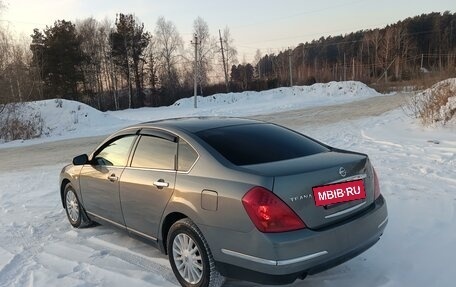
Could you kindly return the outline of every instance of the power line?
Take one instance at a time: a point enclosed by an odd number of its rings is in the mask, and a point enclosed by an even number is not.
[[[236,30],[236,29],[254,26],[266,24],[264,23],[272,23],[285,20],[288,20],[292,18],[304,15],[308,15],[318,13],[343,7],[355,4],[362,2],[366,2],[366,0],[355,0],[357,1],[352,1],[344,4],[327,6],[328,7],[313,10],[309,11],[304,11],[296,13],[289,14],[284,16],[273,18],[269,18],[268,20],[260,21],[248,24],[235,26],[231,26],[230,29]]]
[[[306,47],[325,47],[337,45],[348,44],[359,43],[365,41],[364,39],[359,39],[361,40],[346,40],[328,43],[314,42],[307,42],[303,45]],[[261,47],[257,47],[241,45],[236,46],[241,47],[249,49],[253,49],[258,50],[256,49],[265,50],[276,50],[278,54],[279,53],[283,52],[284,48]],[[418,35],[435,33],[436,32],[441,31],[441,29],[432,29],[432,30],[416,32],[412,33],[405,33],[402,35],[407,36],[411,36]],[[364,32],[369,32],[369,30],[368,30]]]
[[[11,24],[16,23],[26,24],[35,25],[49,25],[49,24],[34,22],[22,21],[14,20],[4,19],[0,19],[0,22],[7,22]]]

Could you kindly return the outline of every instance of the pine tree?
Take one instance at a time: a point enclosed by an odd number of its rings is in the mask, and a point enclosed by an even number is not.
[[[80,68],[84,59],[84,56],[81,50],[81,39],[76,32],[75,25],[68,21],[62,20],[54,22],[54,26],[48,27],[44,30],[44,34],[35,29],[32,38],[31,50],[33,54],[33,60],[35,64],[41,66],[43,79],[46,85],[46,91],[56,97],[78,100],[79,96],[78,89],[78,84],[82,82],[83,78],[82,73]]]
[[[141,67],[145,62],[145,50],[149,43],[151,37],[149,33],[144,30],[144,23],[138,24],[137,22],[132,14],[119,14],[116,20],[116,30],[111,33],[110,36],[111,51],[115,64],[120,67],[128,81],[130,98],[129,103],[130,107],[139,107],[144,105],[143,81],[142,80],[143,75]],[[131,94],[132,88],[131,79],[133,73],[136,91],[136,101],[134,101]]]

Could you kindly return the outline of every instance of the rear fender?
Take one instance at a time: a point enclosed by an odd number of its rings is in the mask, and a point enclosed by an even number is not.
[[[196,208],[192,205],[187,203],[181,202],[170,202],[167,206],[161,218],[160,227],[158,231],[158,243],[160,251],[166,254],[167,235],[170,227],[177,221],[183,218],[188,218],[198,225],[203,224],[201,218],[198,214]]]

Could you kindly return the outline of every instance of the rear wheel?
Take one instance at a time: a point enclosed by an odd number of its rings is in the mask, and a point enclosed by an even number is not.
[[[65,204],[65,208],[68,219],[70,223],[73,227],[78,228],[89,226],[91,223],[90,219],[86,215],[74,189],[69,182],[65,187],[64,194]]]
[[[190,219],[186,218],[175,222],[170,229],[167,244],[167,249],[170,263],[176,277],[182,286],[187,287],[215,287],[222,286],[224,282],[224,278],[215,268],[215,263],[208,245],[200,230]]]

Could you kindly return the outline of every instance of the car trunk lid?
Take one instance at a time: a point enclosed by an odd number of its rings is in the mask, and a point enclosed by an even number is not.
[[[374,200],[374,189],[372,169],[369,162],[367,155],[338,150],[336,151],[326,152],[288,160],[248,166],[243,166],[248,170],[264,176],[274,177],[274,185],[272,191],[286,203],[304,222],[308,228],[315,229],[323,228],[327,226],[344,220],[368,207]],[[317,206],[313,192],[313,188],[324,185],[339,183],[360,180],[365,190],[365,198],[346,202]]]

